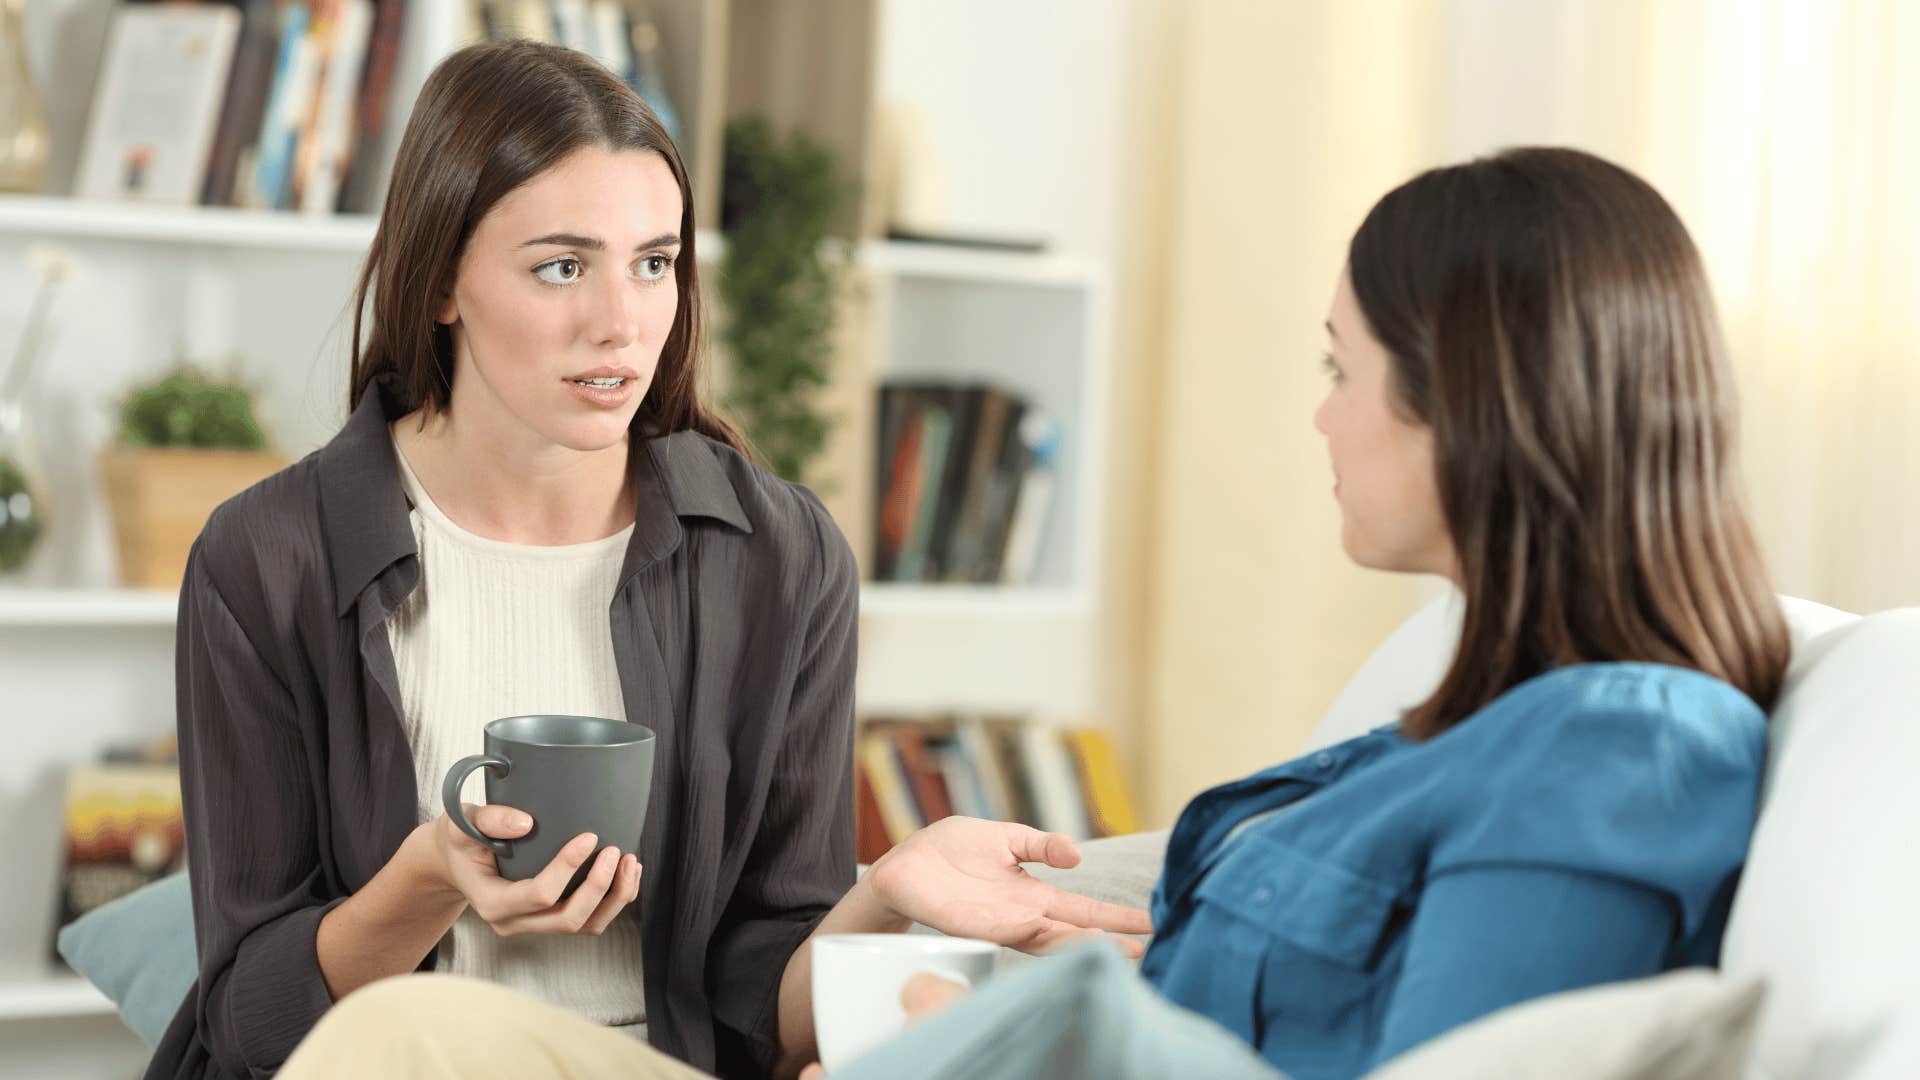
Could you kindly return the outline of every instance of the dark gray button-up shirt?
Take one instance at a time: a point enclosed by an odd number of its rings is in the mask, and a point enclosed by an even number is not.
[[[723,1076],[765,1074],[777,1051],[777,990],[788,957],[855,880],[851,755],[858,590],[853,553],[817,499],[694,431],[639,441],[633,459],[638,514],[611,606],[611,635],[627,717],[658,732],[655,778],[640,854],[641,895],[620,917],[641,919],[650,1040],[661,1049]],[[148,1077],[270,1076],[331,1004],[314,948],[321,916],[372,878],[416,825],[416,785],[385,621],[420,581],[420,564],[387,425],[401,410],[385,389],[370,391],[331,443],[216,510],[193,548],[180,599],[176,663],[178,723],[189,856],[200,963],[199,977],[147,1072]]]

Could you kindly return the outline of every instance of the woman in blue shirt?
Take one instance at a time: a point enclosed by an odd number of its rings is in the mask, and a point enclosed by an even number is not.
[[[1294,1080],[1348,1078],[1457,1025],[1539,995],[1713,960],[1755,817],[1766,721],[1788,662],[1789,638],[1741,502],[1732,378],[1703,267],[1685,228],[1653,188],[1622,169],[1577,150],[1521,149],[1420,175],[1382,198],[1355,233],[1328,315],[1330,392],[1314,418],[1331,454],[1345,552],[1365,567],[1449,577],[1465,597],[1461,640],[1450,667],[1429,699],[1368,735],[1201,794],[1180,815],[1151,907],[1156,938],[1139,971],[1163,996],[1233,1032]],[[891,917],[1024,946],[1046,945],[1094,927],[1132,929],[1112,912],[1074,909],[1019,870],[1022,858],[1071,864],[1071,845],[999,824],[949,818],[893,849],[856,888]],[[581,1030],[548,1031],[553,1055],[588,1054]],[[470,1031],[509,1030],[500,1000]],[[335,1043],[366,1043],[372,1023],[338,1027]],[[414,1028],[396,1038],[459,1040]]]

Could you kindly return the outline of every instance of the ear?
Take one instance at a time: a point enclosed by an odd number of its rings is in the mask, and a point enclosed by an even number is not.
[[[457,301],[450,290],[442,296],[442,305],[434,317],[437,323],[450,326],[457,322],[459,318]]]

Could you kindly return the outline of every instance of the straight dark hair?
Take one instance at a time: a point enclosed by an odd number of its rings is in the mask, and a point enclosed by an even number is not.
[[[1791,640],[1745,510],[1738,469],[1736,397],[1718,317],[1700,256],[1678,216],[1652,187],[1628,171],[1587,153],[1559,148],[1523,148],[1420,175],[1379,200],[1350,242],[1349,269],[1356,298],[1374,334],[1390,353],[1393,406],[1433,432],[1439,501],[1458,557],[1466,610],[1458,649],[1437,690],[1402,720],[1409,737],[1428,738],[1447,730],[1513,686],[1554,666],[1597,661],[1653,661],[1694,669],[1725,680],[1770,712],[1788,664]]]
[[[501,198],[583,147],[659,154],[671,170],[682,196],[681,253],[675,264],[678,307],[651,383],[633,422],[635,436],[692,429],[745,452],[745,443],[735,429],[700,401],[695,375],[703,336],[693,196],[682,158],[658,118],[633,90],[588,56],[560,46],[517,40],[462,48],[436,66],[420,92],[401,141],[379,224],[355,291],[348,410],[354,409],[378,377],[392,373],[407,410],[443,411],[450,406],[454,359],[450,330],[433,317],[453,285],[461,253],[478,223]],[[363,349],[360,324],[372,292],[372,324]]]

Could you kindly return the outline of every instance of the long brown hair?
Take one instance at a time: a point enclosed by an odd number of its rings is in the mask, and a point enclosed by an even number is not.
[[[527,40],[465,47],[442,60],[424,84],[403,135],[378,227],[355,291],[349,409],[356,407],[378,376],[393,373],[406,408],[440,411],[450,406],[454,361],[451,332],[433,317],[453,282],[462,251],[477,224],[499,199],[584,146],[656,153],[668,164],[682,195],[681,254],[674,265],[679,304],[652,381],[635,417],[633,430],[666,433],[689,428],[744,450],[739,434],[700,400],[696,380],[702,325],[693,196],[682,158],[655,113],[627,86],[594,60],[573,50]],[[370,332],[362,349],[361,322],[370,290],[373,297]]]
[[[1770,711],[1791,653],[1785,622],[1746,514],[1736,459],[1736,399],[1721,329],[1700,256],[1676,214],[1650,184],[1593,155],[1567,149],[1524,148],[1422,174],[1388,194],[1372,209],[1350,244],[1349,269],[1356,298],[1376,337],[1390,353],[1394,406],[1433,431],[1439,500],[1457,554],[1466,607],[1459,647],[1438,689],[1402,721],[1411,738],[1443,732],[1521,681],[1557,665],[1596,661],[1655,661],[1695,669],[1724,680]]]

